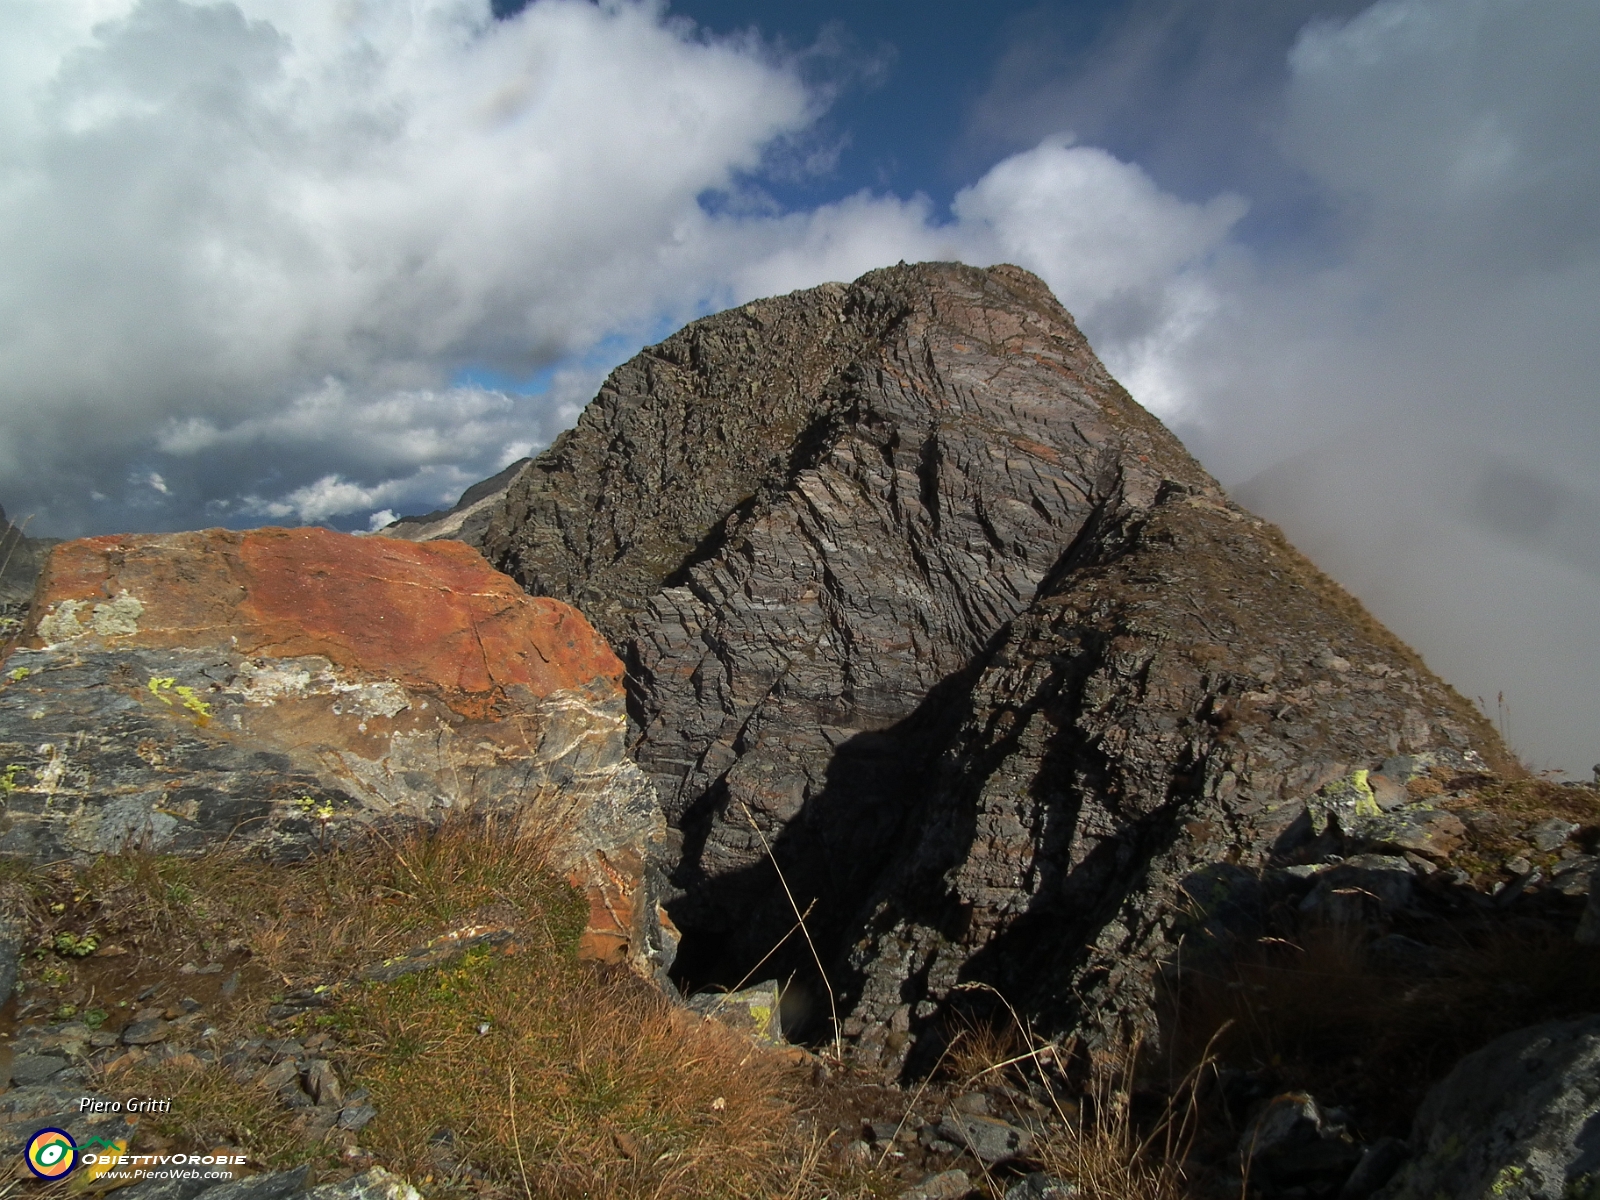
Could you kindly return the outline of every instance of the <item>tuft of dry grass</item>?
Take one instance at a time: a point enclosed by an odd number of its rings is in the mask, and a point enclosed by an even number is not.
[[[720,1025],[675,1009],[657,993],[631,977],[579,968],[557,955],[479,953],[451,969],[368,987],[348,1008],[355,1028],[364,1034],[355,1072],[371,1089],[381,1115],[367,1144],[382,1157],[417,1178],[456,1186],[479,1174],[537,1200],[564,1196],[675,1197],[766,1194],[794,1150],[788,1107],[779,1097],[781,1066],[775,1058]]]
[[[1025,1092],[1042,1101],[1051,1119],[1047,1132],[1036,1141],[1030,1156],[1043,1170],[1073,1185],[1084,1200],[1184,1200],[1192,1194],[1187,1167],[1200,1125],[1199,1086],[1214,1063],[1209,1051],[1202,1052],[1198,1065],[1153,1107],[1135,1105],[1136,1085],[1145,1068],[1139,1043],[1090,1055],[1078,1053],[1075,1044],[1058,1045],[1041,1038],[1008,1002],[987,985],[966,984],[964,989],[989,992],[1006,1014],[1006,1019],[967,1020],[953,1037],[944,1060],[959,1093],[986,1086]],[[985,1172],[985,1182],[996,1197],[1004,1193],[1006,1184]]]
[[[1093,1078],[1077,1115],[1062,1111],[1062,1129],[1043,1139],[1036,1153],[1047,1171],[1076,1185],[1078,1194],[1088,1200],[1186,1200],[1191,1194],[1186,1165],[1198,1126],[1198,1113],[1192,1085],[1169,1097],[1152,1119],[1141,1122],[1135,1118],[1133,1099],[1138,1053],[1134,1047],[1120,1073],[1101,1072]]]

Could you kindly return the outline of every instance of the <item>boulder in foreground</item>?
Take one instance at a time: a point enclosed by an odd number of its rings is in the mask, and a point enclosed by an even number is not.
[[[655,953],[653,905],[641,901],[646,857],[663,831],[651,787],[627,755],[620,662],[579,613],[559,601],[531,598],[460,543],[417,544],[354,537],[319,529],[266,529],[90,538],[57,546],[40,575],[22,645],[6,659],[0,702],[0,745],[7,798],[0,852],[40,862],[138,847],[178,853],[243,840],[274,856],[295,857],[361,829],[464,812],[501,815],[548,843],[554,863],[590,891],[593,918],[586,948],[597,957],[623,960]]]

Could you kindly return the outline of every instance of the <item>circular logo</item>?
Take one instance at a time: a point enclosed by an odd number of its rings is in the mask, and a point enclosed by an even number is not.
[[[36,1132],[29,1141],[26,1150],[26,1160],[29,1167],[36,1176],[49,1180],[64,1178],[72,1171],[77,1161],[75,1140],[65,1130],[48,1128]]]

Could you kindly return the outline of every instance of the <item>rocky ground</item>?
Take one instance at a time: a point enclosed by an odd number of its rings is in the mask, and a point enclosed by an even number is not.
[[[1432,1197],[1447,1177],[1454,1195],[1474,1195],[1472,1170],[1505,1195],[1583,1195],[1582,1191],[1507,1191],[1508,1170],[1533,1164],[1565,1184],[1594,1170],[1582,1119],[1600,1099],[1588,1094],[1600,1030],[1581,1016],[1600,1008],[1600,920],[1582,930],[1600,830],[1600,788],[1431,771],[1410,780],[1430,819],[1347,834],[1334,818],[1315,861],[1219,874],[1194,899],[1193,957],[1168,976],[1162,1041],[1136,1063],[1106,1063],[994,1019],[994,1005],[977,1004],[948,1031],[946,1055],[924,1079],[894,1084],[832,1059],[828,1046],[785,1049],[773,1018],[776,985],[691,1002],[690,1011],[713,1012],[774,1064],[773,1095],[786,1098],[793,1138],[822,1144],[800,1195],[1039,1198],[1065,1195],[1325,1197]],[[290,970],[274,951],[329,910],[290,911],[268,930],[233,929],[230,912],[206,910],[209,883],[178,872],[160,884],[188,918],[163,924],[110,885],[111,867],[97,869],[36,877],[12,939],[21,982],[2,1022],[10,1088],[0,1098],[1,1133],[12,1153],[37,1128],[56,1124],[82,1139],[130,1140],[139,1152],[241,1153],[276,1197],[331,1183],[400,1200],[402,1185],[371,1167],[405,1173],[428,1194],[516,1191],[445,1105],[434,1111],[424,1154],[398,1154],[382,1133],[384,1109],[360,996],[405,981],[447,975],[471,955],[501,955],[528,937],[514,909],[487,909],[386,954],[347,953]],[[1468,1119],[1492,1123],[1496,1109],[1471,1117],[1485,1069],[1546,1145],[1507,1133],[1477,1167],[1439,1160],[1440,1129]],[[1507,1070],[1457,1061],[1509,1034],[1486,1054],[1524,1058],[1542,1028],[1567,1039],[1549,1068]],[[126,1099],[131,1095],[169,1098],[182,1115],[83,1113],[83,1098]],[[1139,1137],[1164,1126],[1177,1135],[1128,1179]],[[620,1162],[633,1134],[608,1143]]]

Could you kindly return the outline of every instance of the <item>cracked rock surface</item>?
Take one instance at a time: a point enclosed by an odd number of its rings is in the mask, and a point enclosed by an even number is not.
[[[1267,525],[1233,504],[1174,437],[1111,378],[1045,285],[1019,268],[922,263],[758,302],[699,321],[617,369],[574,428],[519,474],[476,544],[532,592],[573,602],[612,642],[625,662],[635,753],[684,839],[671,914],[686,934],[677,972],[685,983],[734,982],[806,913],[856,1056],[898,1072],[956,991],[973,982],[996,987],[1048,1029],[1120,1035],[1150,1027],[1154,972],[1185,933],[1186,881],[1220,863],[1257,865],[1354,818],[1381,814],[1366,776],[1397,755],[1502,762],[1500,742],[1476,712]],[[814,1028],[830,1019],[829,999],[796,937],[762,971],[797,979],[785,1021]]]

